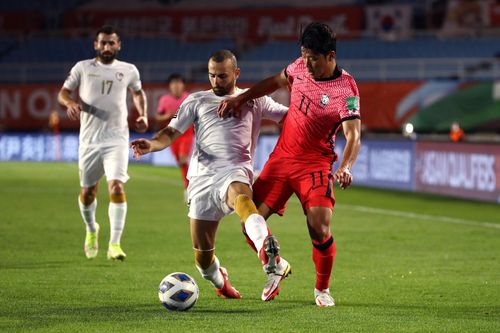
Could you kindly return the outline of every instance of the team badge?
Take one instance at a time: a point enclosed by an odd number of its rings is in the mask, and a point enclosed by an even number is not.
[[[120,72],[117,72],[115,75],[118,80],[118,81],[122,81],[122,80],[124,76],[124,74]]]
[[[327,94],[323,94],[320,101],[321,105],[326,106],[329,102],[329,96]]]
[[[351,97],[347,97],[346,100],[347,109],[350,115],[351,114],[358,114],[359,112],[360,107],[359,104],[359,97],[357,96],[353,96]]]
[[[246,104],[249,108],[253,108],[254,104],[254,100],[250,100],[246,102]]]

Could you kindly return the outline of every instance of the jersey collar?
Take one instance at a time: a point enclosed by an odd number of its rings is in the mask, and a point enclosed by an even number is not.
[[[327,81],[334,80],[340,77],[342,73],[341,70],[337,64],[333,72],[333,75],[329,77],[325,78],[315,79],[315,81]]]

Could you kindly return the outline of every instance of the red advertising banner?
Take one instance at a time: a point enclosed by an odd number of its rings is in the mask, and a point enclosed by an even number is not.
[[[38,130],[48,127],[48,118],[53,109],[59,113],[61,121],[60,125],[62,129],[69,129],[78,128],[78,122],[70,121],[65,115],[65,111],[57,101],[57,94],[61,86],[56,84],[30,84],[26,85],[0,85],[0,128],[18,130]],[[402,123],[406,118],[396,119],[396,108],[404,97],[421,84],[420,82],[388,82],[382,83],[360,82],[358,86],[361,98],[362,125],[370,130],[399,131]],[[163,84],[143,84],[148,100],[149,115],[154,115],[156,110],[159,97],[167,92],[167,87]],[[209,88],[208,81],[207,84],[189,85],[188,90],[193,91]],[[129,100],[129,107],[134,106]]]
[[[496,202],[500,202],[500,145],[445,143],[418,142],[416,146],[415,191],[434,193]]]
[[[146,10],[142,11],[118,10],[111,11],[97,10],[79,10],[68,12],[64,17],[64,27],[69,30],[76,29],[89,29],[94,30],[104,24],[112,24],[125,36],[143,35],[147,34],[165,36],[179,36],[192,39],[203,38],[242,37],[249,40],[256,41],[271,39],[288,39],[296,40],[301,26],[312,21],[323,21],[333,27],[339,35],[350,35],[357,34],[363,27],[364,12],[362,6],[351,6],[312,8],[246,9],[188,10]]]
[[[39,85],[41,84],[19,85],[0,85],[0,129],[21,130],[34,130],[49,129],[49,116],[54,109],[59,115],[61,129],[75,129],[79,128],[79,122],[69,120],[66,115],[66,110],[57,102],[57,95],[62,85],[61,81],[61,85],[51,84]],[[143,86],[147,96],[149,115],[151,116],[155,114],[159,98],[168,91],[165,84],[147,84]],[[194,91],[207,88],[206,86],[196,85],[190,85],[189,90]],[[129,95],[129,109],[133,109],[133,104]],[[130,121],[133,117],[133,112],[130,112]]]
[[[490,25],[496,27],[500,26],[500,3],[496,2],[492,2],[490,6]]]
[[[43,16],[40,12],[32,11],[13,12],[9,11],[10,12],[5,11],[0,13],[0,31],[5,32],[29,32],[37,30],[42,26],[43,22]]]
[[[357,83],[360,94],[360,100],[362,120],[363,126],[371,130],[386,131],[400,131],[401,127],[405,120],[411,116],[412,112],[409,112],[405,117],[397,118],[396,111],[398,106],[404,99],[408,95],[419,87],[423,83],[418,81],[411,81],[409,82],[404,81],[400,82],[361,82]],[[415,106],[413,112],[418,110]]]

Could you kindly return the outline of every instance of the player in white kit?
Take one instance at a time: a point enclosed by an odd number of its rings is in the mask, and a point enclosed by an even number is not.
[[[273,299],[280,290],[280,283],[291,271],[290,265],[279,254],[279,245],[275,237],[271,235],[266,223],[253,203],[251,186],[253,177],[252,158],[254,154],[262,118],[266,118],[280,122],[289,108],[275,102],[267,96],[256,99],[247,103],[240,117],[220,119],[217,115],[218,104],[225,98],[244,92],[235,85],[240,72],[234,54],[227,50],[219,50],[211,56],[208,63],[208,73],[212,89],[191,94],[178,109],[177,114],[167,127],[158,132],[152,140],[141,139],[135,140],[130,143],[136,157],[152,152],[164,149],[194,123],[196,144],[189,166],[188,175],[189,182],[188,198],[191,233],[196,265],[202,276],[213,284],[218,295],[228,298],[240,298],[240,294],[229,282],[226,268],[220,266],[219,260],[215,255],[215,236],[220,219],[235,211],[241,218],[245,232],[256,246],[256,250],[268,276],[261,298],[265,301]]]
[[[98,239],[99,225],[94,221],[97,203],[96,196],[100,178],[106,174],[110,199],[108,212],[110,223],[110,237],[107,255],[108,259],[124,260],[126,255],[121,248],[120,243],[127,211],[127,205],[124,188],[124,184],[129,178],[127,173],[128,163],[128,143],[129,139],[128,112],[126,101],[127,91],[130,90],[139,116],[136,121],[136,131],[145,132],[148,126],[146,97],[142,87],[138,70],[134,65],[115,59],[121,47],[120,38],[112,26],[105,26],[97,31],[94,47],[96,54],[96,58],[78,62],[72,69],[58,95],[59,102],[66,107],[69,119],[80,120],[79,153],[79,172],[81,189],[78,202],[87,231],[84,247],[86,258],[96,258],[98,251]],[[71,95],[78,88],[80,103],[74,100]]]

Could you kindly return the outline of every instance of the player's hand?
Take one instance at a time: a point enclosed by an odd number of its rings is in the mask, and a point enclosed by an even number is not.
[[[241,107],[243,103],[241,101],[238,97],[234,97],[223,100],[220,104],[217,112],[219,117],[224,118],[233,116],[234,117],[239,117],[241,112]]]
[[[80,114],[81,110],[80,105],[74,102],[71,102],[67,104],[67,113],[68,117],[72,120],[77,120],[80,118]]]
[[[339,168],[334,174],[334,178],[339,184],[342,189],[345,189],[351,185],[352,183],[353,178],[349,168],[345,167],[343,168]]]
[[[142,133],[146,132],[148,128],[148,120],[146,116],[141,116],[136,119],[135,127],[137,132]]]
[[[140,138],[142,139],[137,139],[130,142],[129,146],[133,149],[133,156],[138,160],[140,160],[140,156],[147,154],[151,152],[151,142],[148,140],[144,139]]]

